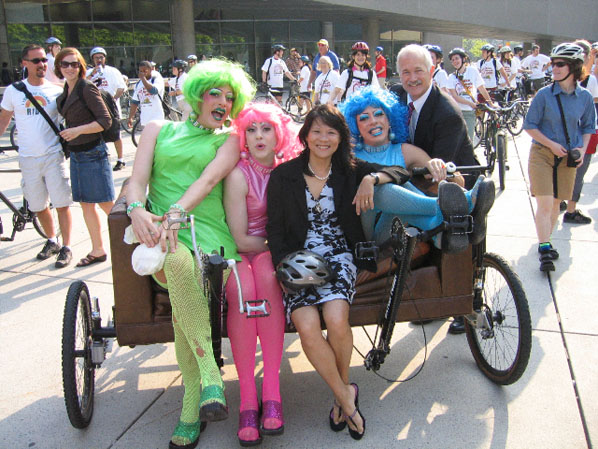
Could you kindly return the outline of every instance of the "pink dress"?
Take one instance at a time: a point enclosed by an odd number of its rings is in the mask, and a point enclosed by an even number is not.
[[[273,167],[267,167],[257,162],[253,158],[249,157],[248,159],[241,159],[236,166],[242,171],[246,179],[248,187],[248,192],[246,197],[248,226],[248,235],[262,237],[266,237],[267,211],[267,186]]]

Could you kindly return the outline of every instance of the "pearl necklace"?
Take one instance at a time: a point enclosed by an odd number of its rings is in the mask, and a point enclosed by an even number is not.
[[[331,174],[331,165],[330,165],[328,173],[325,177],[321,177],[316,174],[314,170],[308,162],[308,167],[312,174],[315,178],[321,181],[327,181]]]

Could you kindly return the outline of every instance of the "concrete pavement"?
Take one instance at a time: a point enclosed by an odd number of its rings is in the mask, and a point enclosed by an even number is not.
[[[350,378],[361,386],[361,409],[367,419],[367,434],[360,443],[351,439],[346,431],[336,434],[328,429],[327,416],[333,398],[302,352],[297,335],[287,335],[281,371],[281,383],[286,422],[284,436],[264,438],[262,447],[499,448],[587,448],[590,440],[598,445],[598,330],[594,255],[598,253],[598,163],[591,164],[579,206],[593,217],[593,224],[583,226],[559,225],[552,241],[561,255],[551,276],[553,292],[546,276],[538,270],[532,202],[528,191],[527,158],[530,138],[521,135],[516,142],[509,141],[510,170],[507,174],[507,190],[499,193],[489,221],[488,249],[504,256],[522,280],[529,301],[533,325],[533,345],[530,363],[522,378],[512,386],[500,387],[487,380],[476,366],[464,336],[447,336],[448,320],[435,322],[425,327],[428,344],[425,369],[410,382],[390,384],[364,369],[360,355],[354,353]],[[0,448],[165,448],[177,420],[183,391],[172,344],[120,348],[117,343],[101,369],[96,371],[95,412],[90,426],[83,431],[72,428],[65,412],[61,376],[61,333],[64,302],[69,283],[82,278],[88,285],[92,296],[99,297],[104,319],[109,315],[113,301],[111,268],[109,262],[85,268],[54,269],[54,260],[38,261],[34,258],[44,242],[32,228],[17,234],[15,241],[0,243]],[[223,373],[231,415],[227,421],[210,424],[200,438],[200,448],[238,448],[236,436],[239,398],[238,383],[229,345],[225,339]],[[397,324],[392,352],[380,372],[388,377],[403,379],[416,371],[424,358],[422,328],[408,324]],[[90,247],[80,208],[74,206],[73,262],[86,255]],[[0,174],[0,189],[15,202],[20,202],[20,174]],[[117,189],[130,174],[135,151],[129,139],[125,141],[126,169],[115,174]],[[362,328],[354,330],[355,346],[362,352],[368,351],[368,341]],[[0,203],[5,236],[11,229],[11,216],[4,204]],[[0,169],[16,168],[16,157],[0,154]],[[258,346],[257,374],[262,374],[261,353]]]

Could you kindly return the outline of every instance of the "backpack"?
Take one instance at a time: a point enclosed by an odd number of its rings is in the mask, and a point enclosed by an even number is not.
[[[105,90],[99,89],[100,94],[112,120],[111,126],[101,132],[102,139],[106,142],[114,142],[120,140],[120,116],[118,108],[112,95]],[[90,112],[93,116],[93,114],[87,105],[84,100],[83,93],[84,83],[77,83],[77,92],[79,97]]]
[[[354,78],[353,72],[352,68],[346,68],[349,72],[347,82],[345,88],[345,89],[341,98],[341,102],[345,100],[348,88],[350,87]],[[367,80],[358,77],[354,77],[357,79],[361,81],[366,81],[368,86],[369,84],[370,86],[373,78],[373,69],[369,67],[368,72],[368,76]]]

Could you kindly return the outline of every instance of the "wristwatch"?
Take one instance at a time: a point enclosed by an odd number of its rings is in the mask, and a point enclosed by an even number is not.
[[[368,174],[374,178],[374,186],[378,185],[380,180],[379,175],[377,173],[372,172],[372,173]]]

